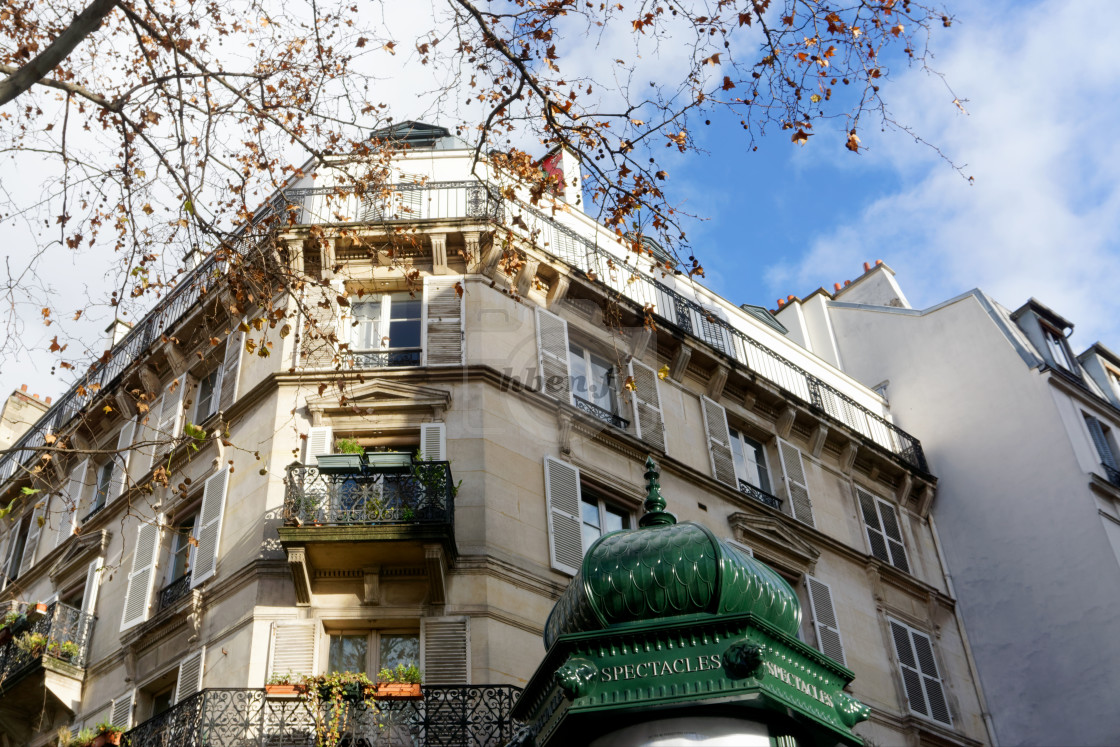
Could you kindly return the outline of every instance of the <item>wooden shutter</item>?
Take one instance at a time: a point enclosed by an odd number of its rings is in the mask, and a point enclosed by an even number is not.
[[[107,502],[111,502],[124,493],[128,483],[128,470],[131,459],[131,446],[135,432],[136,423],[130,419],[122,427],[118,435],[116,450],[116,454],[110,457],[114,462],[113,472],[107,496]]]
[[[420,447],[422,456],[425,461],[447,461],[446,450],[445,423],[425,423],[421,425]]]
[[[10,570],[12,563],[11,557],[14,553],[20,528],[20,522],[16,521],[10,528],[6,538],[7,542],[4,553],[3,565],[0,569],[0,589],[4,588],[10,582],[11,578]]]
[[[559,317],[541,308],[536,308],[537,326],[538,358],[541,390],[565,403],[571,402],[567,322]]]
[[[451,366],[464,364],[464,294],[463,278],[459,276],[426,276],[424,280],[422,312],[423,366]]]
[[[720,405],[706,396],[701,396],[701,400],[705,431],[707,436],[711,467],[713,476],[718,480],[733,487],[738,489],[733,458],[730,446],[730,438],[725,409]]]
[[[30,523],[17,575],[21,575],[31,569],[34,565],[37,547],[41,534],[42,528],[45,523],[47,499],[43,499],[32,512]],[[8,565],[3,570],[7,571]]]
[[[64,499],[62,503],[55,543],[56,547],[72,535],[75,527],[76,513],[82,500],[89,463],[89,459],[84,459],[74,467],[70,474]]]
[[[159,525],[163,519],[159,517],[151,522],[142,523],[137,531],[131,571],[128,580],[121,625],[122,632],[146,620],[151,600],[160,535]]]
[[[99,591],[101,576],[101,571],[104,561],[103,557],[97,557],[89,564],[84,588],[81,612],[91,616],[95,614],[97,599]]]
[[[316,456],[322,454],[331,454],[333,447],[333,432],[331,426],[311,426],[303,445],[303,452],[301,460],[303,464],[314,465]]]
[[[179,703],[200,691],[202,682],[205,646],[197,652],[189,655],[180,662],[174,697],[174,703]]]
[[[421,658],[420,667],[424,675],[424,683],[430,685],[443,685],[470,684],[470,619],[466,617],[421,618]]]
[[[662,451],[666,451],[665,432],[658,388],[658,377],[653,369],[635,360],[631,360],[629,373],[635,387],[632,393],[635,401],[635,418],[638,437],[657,449]]]
[[[795,447],[782,439],[778,439],[779,449],[792,515],[798,520],[815,527],[811,502],[801,452]]]
[[[944,724],[953,725],[935,658],[930,637],[901,623],[889,620],[891,631],[910,710]]]
[[[856,490],[867,533],[869,545],[873,556],[906,572],[910,571],[902,538],[900,526],[895,508],[890,504],[877,498],[858,486]]]
[[[726,538],[724,541],[732,548],[748,557],[754,557],[753,551],[750,547],[730,538]]]
[[[828,585],[811,576],[806,575],[806,582],[813,618],[813,625],[819,650],[827,656],[846,666],[846,661],[831,591]]]
[[[235,329],[227,337],[219,381],[220,397],[217,392],[211,396],[218,397],[218,409],[225,411],[232,405],[238,395],[240,372],[240,365],[245,338],[245,332],[240,329]],[[214,410],[213,404],[210,410]]]
[[[279,621],[273,623],[269,672],[269,676],[304,675],[312,675],[318,673],[316,655],[319,622],[314,621]]]
[[[182,419],[184,398],[187,385],[186,373],[169,385],[169,390],[164,396],[159,420],[157,424],[155,437],[160,443],[155,449],[156,461],[161,461],[166,454],[170,452],[179,433]]]
[[[573,576],[578,573],[583,558],[582,529],[580,514],[581,493],[579,471],[575,466],[546,456],[544,461],[545,479],[545,490],[551,563],[553,568]]]
[[[228,467],[207,479],[204,485],[197,530],[198,544],[195,550],[195,562],[191,572],[191,589],[215,575],[224,507],[226,500],[229,471]]]
[[[113,725],[124,728],[127,731],[132,725],[132,717],[133,705],[135,697],[135,688],[126,695],[113,700],[111,710],[111,715],[110,720]]]
[[[1101,423],[1098,419],[1085,413],[1084,418],[1093,442],[1100,458],[1102,463],[1114,469],[1118,469],[1118,465],[1116,457],[1113,452]]]

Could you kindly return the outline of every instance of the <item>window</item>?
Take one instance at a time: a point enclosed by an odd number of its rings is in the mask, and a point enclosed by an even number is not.
[[[18,523],[14,525],[9,536],[8,556],[4,565],[4,572],[8,581],[14,580],[18,576],[26,545],[30,528],[32,516],[29,511]]]
[[[768,494],[772,493],[765,457],[764,448],[760,443],[746,436],[734,429],[729,429],[731,445],[736,474],[738,479]]]
[[[1106,374],[1109,382],[1113,389],[1113,390],[1117,397],[1120,397],[1120,373],[1113,369],[1106,367]]]
[[[951,726],[952,720],[946,700],[943,683],[936,662],[931,638],[926,634],[891,618],[889,622],[896,654],[911,712],[944,724]]]
[[[407,293],[380,294],[375,299],[354,305],[354,321],[351,336],[351,349],[354,355],[356,365],[360,367],[420,366],[421,352],[421,322],[422,300]]]
[[[873,556],[905,572],[910,572],[897,513],[893,505],[872,495],[861,488],[856,489],[871,551]]]
[[[584,554],[595,541],[606,534],[624,529],[629,529],[631,525],[629,512],[612,505],[593,494],[583,494],[581,501],[582,535],[582,545]]]
[[[369,631],[343,631],[329,635],[327,672],[365,672],[373,677],[383,668],[393,669],[400,664],[420,666],[420,636],[414,631],[373,630]]]
[[[1107,425],[1093,416],[1083,413],[1084,418],[1091,438],[1105,471],[1108,480],[1115,485],[1120,486],[1120,465],[1118,465],[1118,457],[1120,450],[1117,445],[1112,429]]]
[[[1041,324],[1049,355],[1055,364],[1070,372],[1076,372],[1077,368],[1070,353],[1066,339],[1058,330],[1045,324]]]
[[[619,405],[616,367],[606,359],[592,353],[581,346],[569,344],[570,385],[574,405],[616,426],[626,427],[627,423],[619,418]]]
[[[163,584],[168,585],[186,575],[191,567],[193,558],[193,548],[197,541],[195,537],[195,530],[197,515],[192,514],[180,520],[175,526],[170,539],[170,553],[167,573]]]
[[[94,493],[86,519],[90,518],[105,506],[109,498],[113,481],[115,465],[113,459],[111,458],[103,464],[97,467],[95,489]]]
[[[219,367],[211,371],[199,381],[196,404],[192,422],[196,424],[203,423],[217,411],[220,399],[221,381],[221,368]]]

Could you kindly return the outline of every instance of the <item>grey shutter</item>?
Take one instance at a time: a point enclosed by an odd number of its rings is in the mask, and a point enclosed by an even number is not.
[[[222,411],[228,410],[238,396],[238,389],[240,374],[240,365],[245,339],[245,332],[240,329],[235,329],[227,336],[226,347],[221,366],[220,383],[220,396],[218,400],[218,409]],[[211,412],[215,409],[212,403]],[[216,392],[212,397],[218,397]]]
[[[811,502],[801,453],[798,449],[782,439],[778,439],[779,448],[792,514],[797,520],[815,527]]]
[[[90,563],[87,570],[87,575],[83,595],[83,599],[81,612],[92,617],[95,613],[101,578],[101,571],[104,561],[103,557],[98,557]]]
[[[1102,425],[1098,419],[1085,413],[1084,418],[1094,444],[1102,463],[1114,469],[1118,469],[1117,460],[1108,441]]]
[[[21,575],[31,569],[34,565],[37,547],[45,520],[47,499],[43,499],[33,510],[24,548],[17,575]]]
[[[889,620],[892,636],[910,709],[914,712],[952,726],[952,720],[933,652],[932,641],[927,635],[895,621]]]
[[[635,416],[638,437],[657,449],[662,451],[666,451],[665,432],[658,388],[658,377],[653,369],[633,359],[630,363],[630,375],[634,384]]]
[[[83,459],[70,473],[65,496],[62,503],[55,543],[56,548],[74,533],[76,514],[82,500],[89,463],[89,459]]]
[[[221,529],[230,471],[228,467],[207,479],[204,485],[197,530],[198,544],[195,551],[195,563],[191,573],[191,589],[215,575],[218,555]]]
[[[455,366],[464,364],[464,307],[463,278],[459,276],[429,276],[424,279],[422,312],[423,366]]]
[[[701,396],[702,411],[713,477],[717,480],[738,489],[733,457],[730,446],[730,438],[725,409],[720,405],[706,396]]]
[[[828,585],[812,577],[807,575],[806,580],[810,603],[812,609],[814,629],[819,649],[827,656],[846,666],[846,661],[840,632],[830,589]]]
[[[111,723],[118,727],[124,728],[127,731],[132,725],[132,713],[135,694],[135,689],[126,695],[113,700],[111,711]]]
[[[470,684],[470,619],[466,617],[421,618],[421,658],[420,667],[424,676],[424,683],[428,685],[441,685]]]
[[[273,623],[272,640],[269,672],[270,676],[305,675],[317,674],[316,656],[318,625],[316,621],[300,621],[279,621]]]
[[[174,700],[176,704],[197,693],[201,689],[205,647],[197,652],[189,655],[179,664]]]
[[[163,404],[156,430],[155,438],[160,442],[154,451],[156,455],[155,461],[160,461],[170,452],[179,433],[181,425],[183,412],[183,403],[187,384],[186,373],[168,386],[168,391],[163,398]]]
[[[136,539],[131,570],[128,580],[121,625],[122,632],[146,620],[151,600],[159,542],[161,518],[157,517],[155,521],[142,523],[135,535]]]
[[[567,322],[559,317],[541,308],[536,308],[537,326],[538,359],[541,391],[553,396],[565,403],[571,402]]]
[[[546,501],[551,565],[555,569],[573,576],[577,574],[583,558],[582,531],[580,516],[581,488],[578,467],[545,456],[544,464]]]
[[[110,457],[114,462],[113,472],[108,492],[107,502],[111,502],[123,494],[127,486],[128,478],[128,470],[131,459],[131,446],[135,432],[136,423],[130,420],[123,425],[117,439],[116,454]]]
[[[333,432],[331,426],[311,426],[303,445],[302,464],[314,465],[316,456],[322,454],[331,454],[333,447]]]
[[[425,423],[421,425],[420,448],[423,459],[427,461],[447,461],[446,450],[445,423]]]
[[[906,572],[910,572],[897,515],[893,506],[870,494],[858,486],[856,490],[865,524],[869,543],[873,556]]]

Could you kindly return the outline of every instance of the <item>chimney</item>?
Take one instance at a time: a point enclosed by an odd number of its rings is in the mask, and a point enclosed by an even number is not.
[[[842,284],[838,282],[834,284],[834,290],[835,292],[839,292],[842,288]]]
[[[131,329],[132,325],[117,318],[105,329],[106,337],[106,350],[111,350],[120,340],[124,338]]]
[[[191,271],[200,265],[204,257],[197,245],[192,245],[190,249],[184,254],[184,266],[187,271]]]
[[[22,384],[20,388],[20,392],[26,393],[28,388],[26,384]]]
[[[863,264],[863,269],[865,273],[871,270],[871,263],[865,261]]]

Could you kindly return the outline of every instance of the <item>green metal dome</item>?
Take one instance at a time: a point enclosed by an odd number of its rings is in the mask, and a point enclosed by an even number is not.
[[[606,629],[626,624],[693,615],[722,615],[752,613],[786,635],[796,636],[801,620],[800,604],[794,591],[776,572],[718,539],[708,528],[692,522],[676,523],[675,517],[664,511],[655,463],[647,459],[649,490],[640,529],[615,532],[597,540],[585,555],[581,569],[552,610],[543,637],[547,649],[563,634]]]

